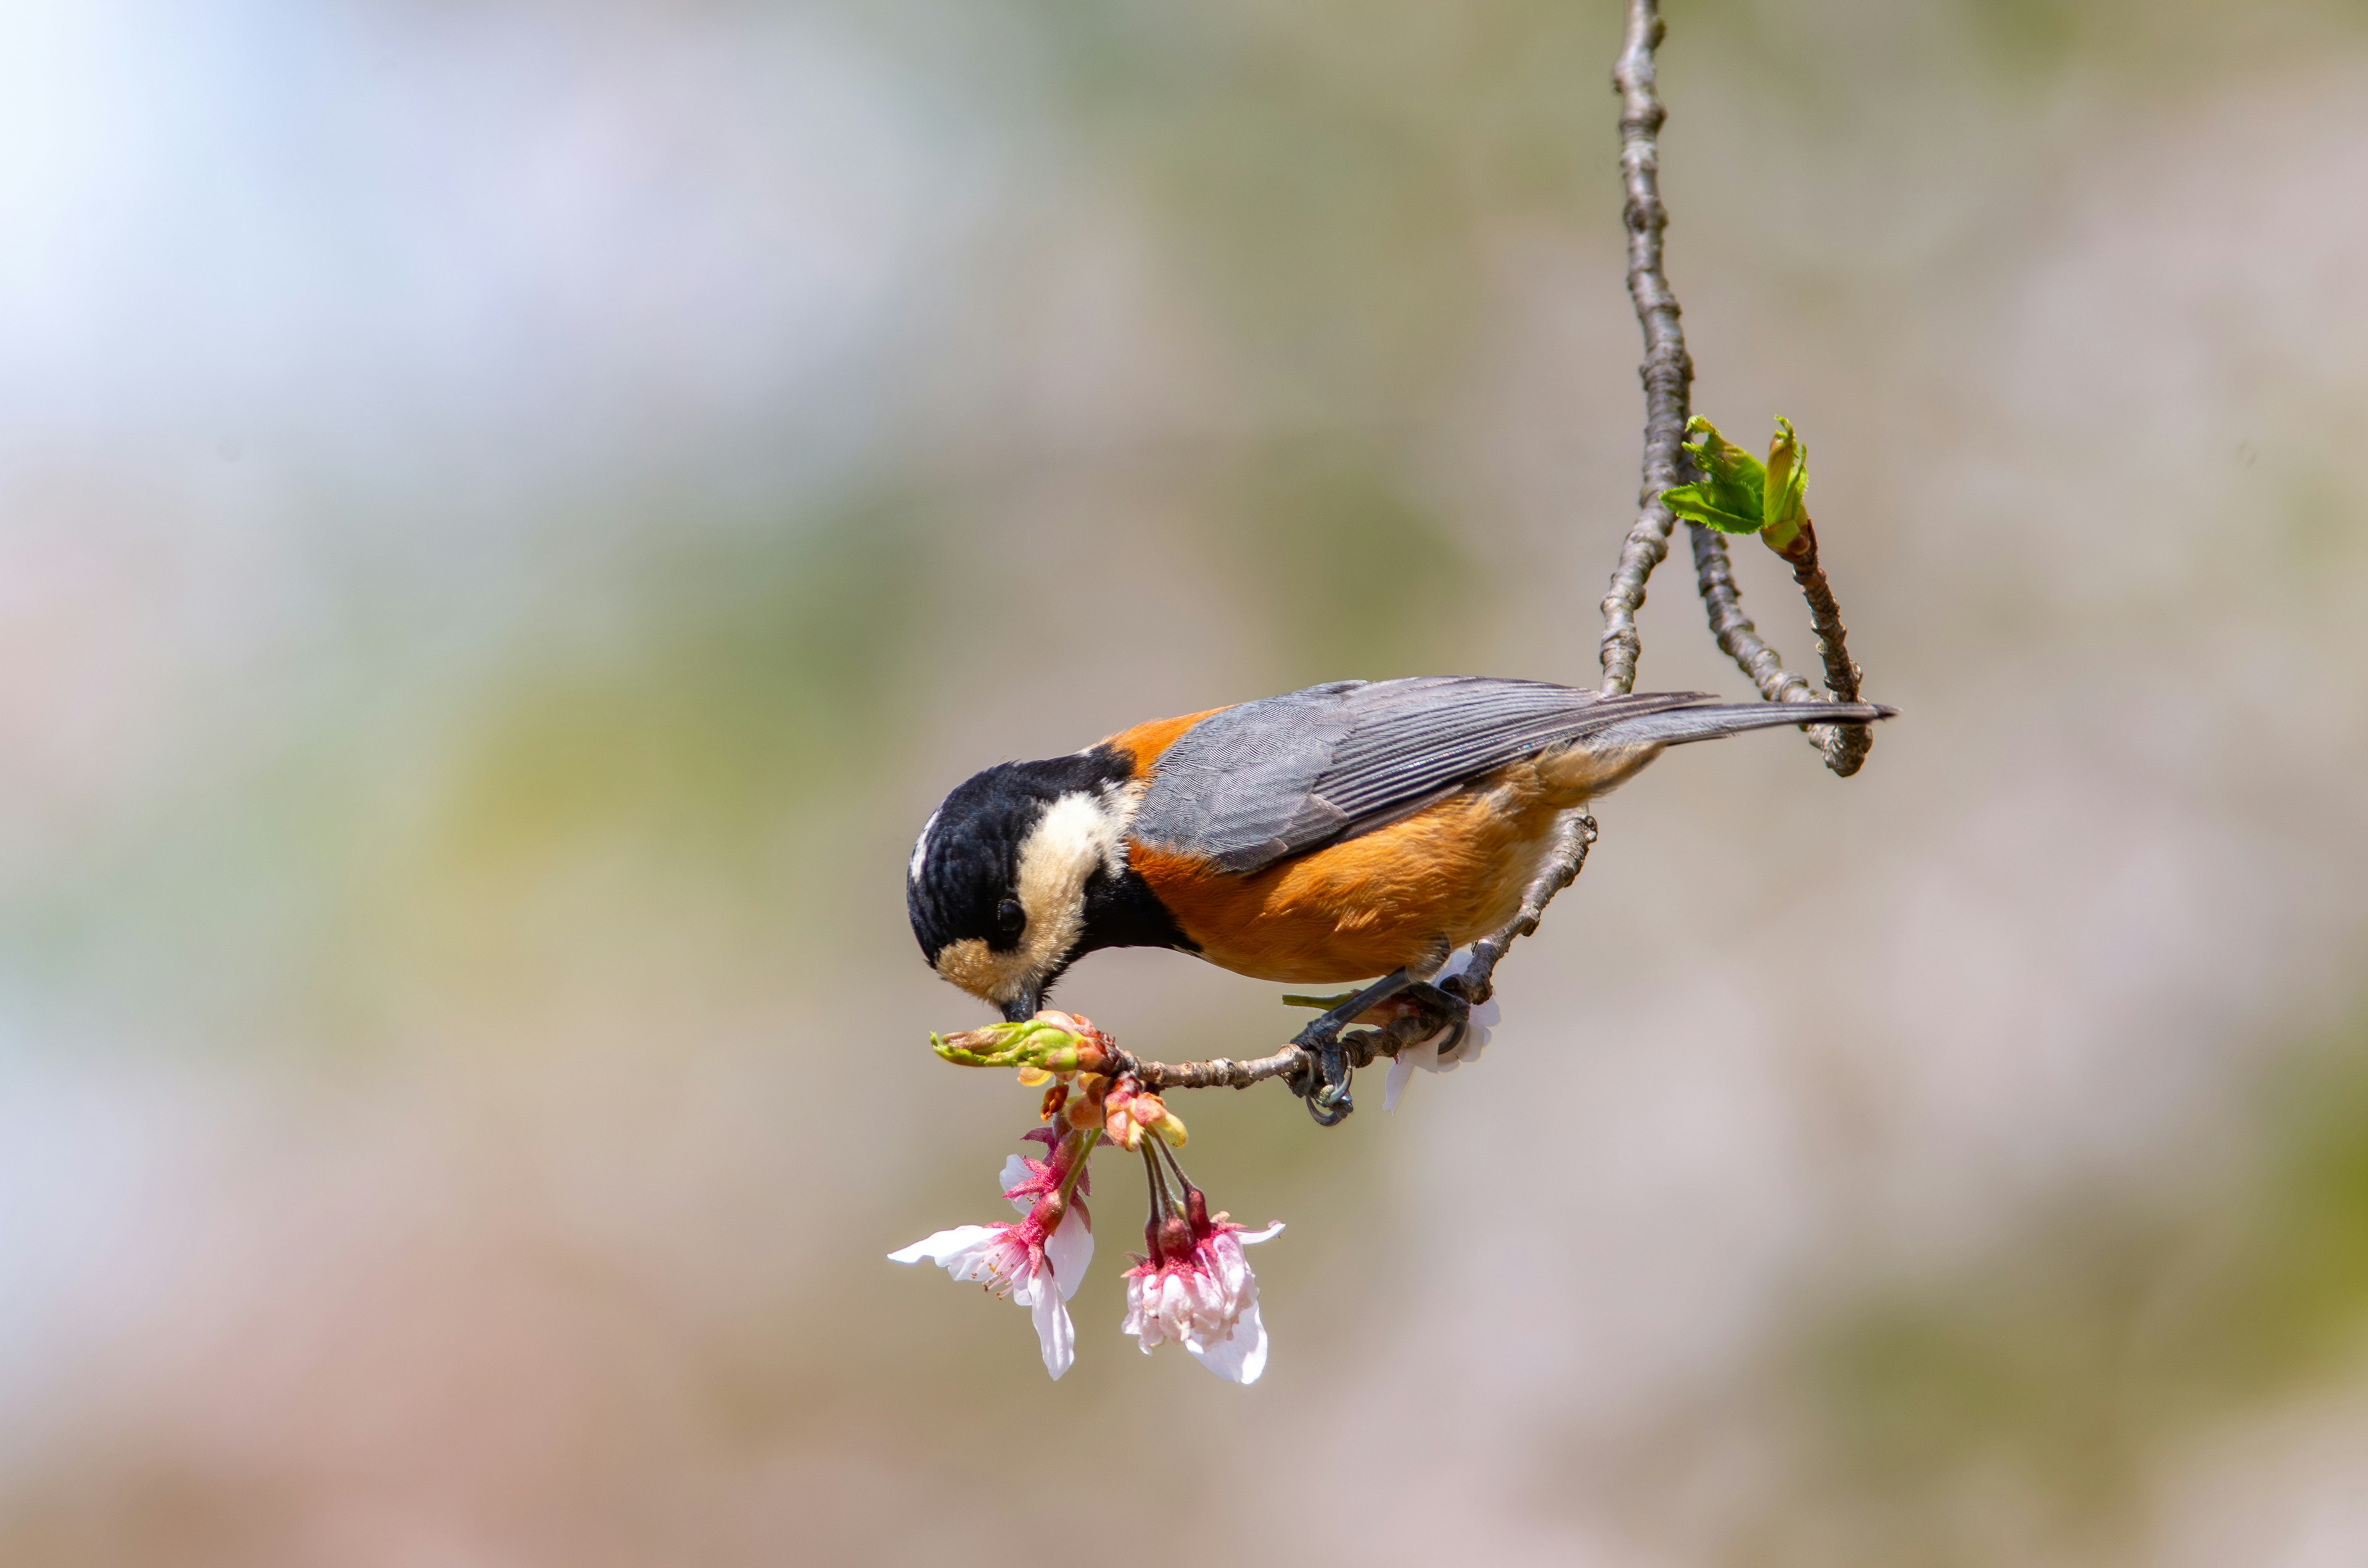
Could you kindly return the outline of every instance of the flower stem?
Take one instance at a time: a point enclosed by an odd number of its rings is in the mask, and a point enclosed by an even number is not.
[[[1064,1174],[1058,1196],[1061,1209],[1064,1212],[1076,1187],[1085,1173],[1088,1155],[1103,1134],[1099,1128],[1084,1131],[1079,1136],[1076,1153],[1069,1168]]]

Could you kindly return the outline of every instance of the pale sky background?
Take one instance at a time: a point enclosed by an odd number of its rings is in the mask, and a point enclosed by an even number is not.
[[[1787,414],[1811,444],[1814,514],[1873,696],[1907,710],[1847,784],[1783,736],[1675,756],[1604,806],[1595,863],[1501,976],[1506,1020],[1483,1062],[1322,1133],[1281,1093],[1186,1097],[1190,1168],[1221,1207],[1292,1228],[1259,1252],[1273,1369],[1246,1392],[1117,1334],[1134,1173],[1101,1165],[1077,1369],[1046,1384],[1021,1312],[882,1260],[925,1231],[985,1218],[1033,1096],[929,1057],[926,1032],[976,1020],[916,959],[898,885],[920,819],[971,768],[1316,679],[1458,670],[1592,682],[1598,599],[1633,504],[1640,409],[1619,244],[1611,5],[892,5],[0,2],[0,1563],[472,1564],[1034,1560],[1088,1543],[1140,1558],[1666,1565],[2349,1564],[2368,1556],[2368,1262],[2363,524],[2350,454],[2367,415],[2368,33],[2344,5],[1673,4],[1663,176],[1702,410],[1743,439]],[[1247,1054],[1289,1027],[1267,988],[1164,954],[1090,962],[1064,997],[1152,1054]],[[1681,551],[1645,609],[1645,686],[1745,690],[1702,634]],[[1798,669],[1815,653],[1782,572],[1742,551],[1746,604]]]

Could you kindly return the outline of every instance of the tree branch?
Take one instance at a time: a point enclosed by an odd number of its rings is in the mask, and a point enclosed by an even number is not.
[[[1631,692],[1642,647],[1636,621],[1650,574],[1666,556],[1675,518],[1660,497],[1687,476],[1683,439],[1689,418],[1692,363],[1684,343],[1680,309],[1662,267],[1667,212],[1658,191],[1657,134],[1667,116],[1657,96],[1655,50],[1666,32],[1655,0],[1629,0],[1624,47],[1612,76],[1622,97],[1622,155],[1628,243],[1628,287],[1644,337],[1645,358],[1639,369],[1647,403],[1640,506],[1601,607],[1605,624],[1600,651],[1607,696]],[[1698,523],[1690,528],[1699,588],[1713,637],[1769,701],[1818,701],[1807,679],[1789,672],[1742,610],[1724,536]],[[1809,607],[1833,698],[1856,700],[1861,673],[1849,657],[1838,607],[1817,560],[1813,530],[1805,523],[1788,557]],[[1837,776],[1857,771],[1873,742],[1868,726],[1810,726],[1807,735]]]
[[[1232,1087],[1241,1089],[1273,1077],[1297,1077],[1307,1070],[1308,1054],[1298,1046],[1288,1046],[1270,1056],[1247,1061],[1220,1058],[1173,1065],[1134,1056],[1121,1048],[1105,1047],[1108,1074],[1113,1077],[1133,1077],[1154,1092],[1182,1088]]]
[[[1444,983],[1476,1007],[1493,997],[1493,970],[1514,941],[1535,931],[1550,901],[1577,879],[1598,835],[1598,824],[1584,810],[1565,815],[1557,824],[1557,840],[1544,869],[1527,890],[1520,914],[1502,930],[1474,943],[1472,959],[1465,970]]]
[[[1679,305],[1663,270],[1663,233],[1668,219],[1658,190],[1657,134],[1667,114],[1657,97],[1654,51],[1665,33],[1655,0],[1629,0],[1624,46],[1612,75],[1622,104],[1621,164],[1626,198],[1622,213],[1628,238],[1628,287],[1644,337],[1645,358],[1639,370],[1647,403],[1640,506],[1601,607],[1604,621],[1600,648],[1604,694],[1622,696],[1633,689],[1642,642],[1635,621],[1651,572],[1666,556],[1676,518],[1661,500],[1662,492],[1683,480],[1683,439],[1689,416],[1692,365],[1685,346]]]
[[[1604,622],[1600,652],[1605,696],[1625,695],[1633,690],[1642,643],[1636,619],[1651,573],[1666,556],[1676,517],[1662,499],[1664,491],[1684,481],[1692,363],[1685,345],[1680,308],[1664,270],[1663,237],[1668,217],[1659,194],[1657,135],[1667,117],[1658,95],[1655,51],[1666,33],[1655,0],[1628,0],[1623,47],[1611,76],[1621,98],[1621,165],[1624,189],[1623,222],[1628,242],[1627,284],[1642,335],[1645,355],[1639,371],[1646,403],[1639,507],[1600,608]],[[1510,926],[1477,944],[1458,990],[1476,1006],[1493,995],[1493,969],[1514,940],[1535,931],[1548,903],[1578,876],[1598,832],[1593,818],[1582,812],[1565,820],[1558,847]]]
[[[1779,654],[1758,635],[1755,626],[1741,608],[1724,535],[1694,523],[1691,527],[1698,582],[1711,630],[1718,644],[1754,682],[1766,700],[1781,702],[1822,701],[1806,678],[1785,669]],[[1850,658],[1838,604],[1819,561],[1813,524],[1804,518],[1793,545],[1782,552],[1809,608],[1831,698],[1851,702],[1859,699],[1863,671]],[[1804,731],[1835,775],[1847,778],[1858,771],[1873,744],[1870,725],[1812,725]]]
[[[1863,671],[1850,656],[1838,603],[1819,562],[1813,525],[1805,519],[1793,549],[1785,552],[1810,611],[1829,691],[1838,700],[1859,700]],[[1819,743],[1830,769],[1839,777],[1848,777],[1859,770],[1873,744],[1871,725],[1816,727],[1828,731],[1831,738]]]

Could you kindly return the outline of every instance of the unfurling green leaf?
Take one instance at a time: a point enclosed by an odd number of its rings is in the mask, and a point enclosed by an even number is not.
[[[1725,533],[1757,533],[1763,525],[1762,500],[1767,471],[1756,457],[1727,441],[1709,421],[1697,416],[1689,423],[1686,449],[1701,479],[1663,491],[1662,499],[1677,516]]]
[[[1788,419],[1777,417],[1778,431],[1771,441],[1763,499],[1763,541],[1781,554],[1793,543],[1806,517],[1804,503],[1806,477],[1806,450]]]
[[[1787,420],[1779,416],[1767,463],[1730,442],[1707,420],[1696,415],[1689,424],[1686,451],[1701,478],[1663,491],[1662,500],[1677,517],[1730,534],[1758,534],[1780,554],[1793,544],[1806,518],[1804,505],[1806,449]]]

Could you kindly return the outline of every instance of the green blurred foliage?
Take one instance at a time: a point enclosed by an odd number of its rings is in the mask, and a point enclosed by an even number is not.
[[[462,874],[493,882],[536,876],[572,844],[626,835],[731,865],[756,839],[898,760],[898,719],[911,716],[915,669],[938,639],[932,523],[923,504],[909,498],[864,498],[812,517],[726,531],[705,528],[645,541],[648,558],[625,573],[635,587],[625,614],[585,646],[523,627],[519,653],[463,726],[449,793],[438,812],[434,852]]]
[[[2368,1342],[2368,1019],[2300,1053],[2271,1077],[2248,1148],[2230,1162],[2203,1161],[2178,1189],[2098,1189],[2066,1196],[2050,1214],[1941,1276],[1871,1292],[1818,1321],[1786,1375],[1804,1420],[1802,1481],[1778,1518],[1759,1520],[1738,1562],[1970,1568],[1998,1561],[1999,1518],[2021,1519],[2029,1540],[2084,1559],[2121,1560],[2134,1551],[2156,1460],[2191,1434],[2299,1392],[2349,1365]]]
[[[1399,466],[1360,443],[1308,439],[1272,441],[1249,455],[1232,491],[1214,501],[1221,546],[1235,563],[1231,576],[1256,596],[1256,620],[1275,638],[1274,677],[1280,689],[1351,675],[1369,679],[1425,673],[1455,660],[1459,622],[1474,612],[1483,584],[1460,539]]]
[[[1288,6],[1245,0],[1198,7],[1013,0],[1007,14],[1040,53],[1065,136],[1154,210],[1207,302],[1225,323],[1263,414],[1300,421],[1386,422],[1391,409],[1420,405],[1457,358],[1486,305],[1483,238],[1495,226],[1520,220],[1602,227],[1614,215],[1581,195],[1598,184],[1600,104],[1570,84],[1600,82],[1618,37],[1611,9],[1520,3],[1441,7],[1410,3]]]

